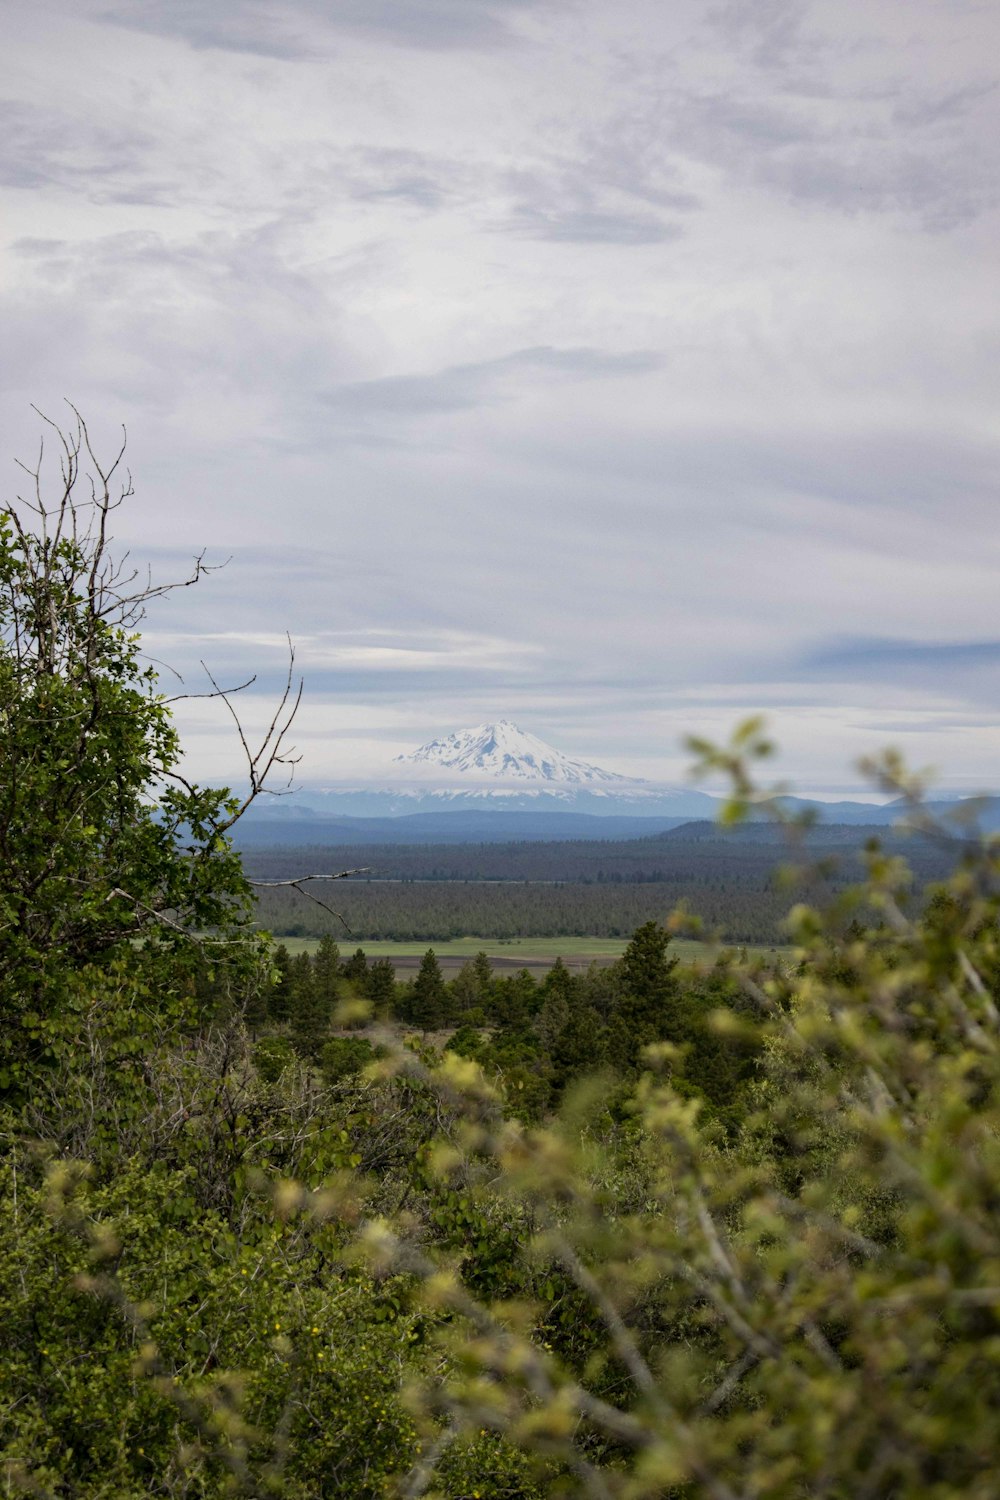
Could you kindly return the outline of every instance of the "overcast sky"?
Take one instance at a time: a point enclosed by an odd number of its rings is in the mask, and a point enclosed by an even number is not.
[[[1000,784],[1000,491],[998,487],[1000,12],[995,0],[203,0],[6,0],[6,85],[0,139],[3,240],[3,466],[8,494],[39,430],[29,402],[56,416],[66,395],[83,410],[105,452],[125,422],[137,492],[118,535],[165,578],[203,547],[228,568],[154,612],[148,647],[199,688],[199,657],[230,681],[256,670],[262,695],[245,703],[254,721],[282,673],[287,630],[307,683],[298,736],[307,783],[352,776],[432,737],[495,717],[510,717],[572,755],[655,780],[682,776],[684,731],[720,734],[750,710],[766,709],[798,786],[828,792],[857,785],[856,757],[889,742],[957,788]],[[237,748],[216,703],[180,706],[192,770],[221,779],[239,776]]]

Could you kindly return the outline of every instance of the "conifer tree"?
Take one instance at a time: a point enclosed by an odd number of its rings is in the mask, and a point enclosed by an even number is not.
[[[474,957],[472,961],[472,969],[478,991],[477,1004],[483,1007],[487,1006],[490,998],[495,980],[493,970],[488,955],[481,949]]]
[[[442,972],[434,950],[429,948],[423,958],[415,980],[409,1006],[409,1020],[424,1031],[435,1029],[446,1023],[447,996]]]
[[[279,1025],[289,1022],[291,1013],[293,985],[292,970],[292,957],[285,944],[278,943],[273,952],[274,976],[267,995],[267,1014],[270,1021]]]
[[[396,993],[396,980],[394,966],[389,958],[375,959],[369,966],[365,981],[365,997],[371,1002],[376,1018],[386,1019],[392,1011]]]
[[[542,987],[543,1003],[535,1025],[535,1029],[545,1046],[550,1049],[569,1021],[573,988],[573,979],[560,956],[546,977]]]
[[[290,1019],[293,1044],[301,1056],[316,1060],[328,1035],[331,1012],[331,1001],[320,989],[316,982],[312,961],[306,952],[292,959],[291,972],[291,1012]]]
[[[269,984],[263,979],[246,987],[242,996],[238,1002],[238,1008],[251,1035],[256,1036],[266,1026],[269,1012]]]
[[[642,1049],[655,1041],[671,1039],[676,1028],[680,989],[675,973],[678,961],[667,956],[671,935],[656,922],[648,922],[636,930],[622,958],[623,991],[611,1020],[608,1032],[608,1056],[613,1065],[627,1073],[639,1067]]]
[[[335,1003],[339,991],[340,953],[338,945],[328,933],[321,937],[312,961],[312,976],[317,992],[328,1004],[331,1009]]]
[[[572,1079],[601,1067],[606,1058],[606,1033],[597,1011],[589,1006],[580,1006],[571,1011],[564,1026],[554,1039],[550,1049],[553,1088],[558,1095]]]
[[[341,966],[341,974],[360,992],[364,992],[365,982],[368,972],[368,958],[363,948],[358,947],[355,951]]]
[[[478,1009],[480,1005],[480,984],[473,963],[470,959],[462,967],[451,983],[451,993],[456,1019],[461,1017],[471,1010]]]
[[[538,987],[530,971],[523,968],[513,975],[506,975],[494,984],[491,1005],[491,1015],[498,1025],[510,1029],[523,1028],[529,1024],[536,1011],[538,996]]]

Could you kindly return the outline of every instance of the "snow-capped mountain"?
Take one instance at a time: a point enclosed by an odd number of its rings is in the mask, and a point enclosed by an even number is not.
[[[535,839],[637,837],[693,819],[714,820],[720,803],[702,790],[627,777],[567,756],[509,721],[500,720],[448,735],[372,768],[369,777],[325,786],[298,786],[292,795],[256,806],[240,824],[239,839],[246,846],[388,842],[415,843]],[[814,804],[825,822],[860,824],[893,822],[897,807],[842,802],[825,806]],[[995,810],[987,827],[1000,827],[1000,811]],[[805,808],[811,804],[792,798],[789,807]],[[498,832],[487,831],[495,818]]]
[[[639,781],[569,757],[508,720],[502,719],[494,723],[480,725],[425,744],[413,752],[397,756],[394,763],[422,774],[440,772],[441,776],[579,786],[614,785],[623,789],[642,785]]]
[[[713,816],[716,801],[704,793],[690,788],[655,784],[618,774],[568,756],[508,720],[502,719],[439,738],[372,769],[368,777],[321,787],[301,786],[290,796],[257,809],[251,821],[291,824],[331,818],[405,818],[411,815],[496,812],[542,815],[574,813],[597,819],[618,816],[677,820]]]

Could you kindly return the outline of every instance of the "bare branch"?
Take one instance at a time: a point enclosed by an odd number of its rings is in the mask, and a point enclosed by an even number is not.
[[[333,908],[308,891],[303,889],[303,883],[316,880],[327,881],[337,880],[364,873],[370,873],[370,866],[326,875],[306,875],[287,880],[272,881],[248,880],[249,885],[265,888],[272,887],[289,887],[294,889],[340,921],[347,932],[352,932],[342,913]]]
[[[161,699],[166,705],[181,701],[221,698],[225,699],[230,695],[244,691],[253,685],[257,681],[256,673],[244,682],[233,687],[223,690],[216,687],[211,691],[202,693],[186,692],[168,696]],[[182,681],[184,680],[173,668],[167,667]],[[155,661],[153,657],[148,660]]]
[[[755,1351],[747,1349],[730,1367],[722,1381],[702,1404],[700,1411],[706,1415],[712,1415],[720,1408],[745,1375],[760,1362],[760,1357]]]
[[[608,1330],[617,1353],[628,1369],[637,1388],[650,1402],[658,1417],[662,1418],[667,1415],[657,1384],[636,1342],[614,1303],[565,1238],[559,1235],[554,1242],[556,1256],[580,1288],[596,1306]]]
[[[189,930],[165,914],[143,903],[120,887],[114,887],[105,898],[105,904],[118,897],[131,903],[137,915],[141,912],[147,917],[152,919],[188,938],[196,942],[200,941]]]
[[[223,833],[232,827],[262,793],[277,794],[265,783],[276,766],[289,767],[288,787],[301,756],[284,743],[300,707],[304,685],[301,677],[296,687],[294,680],[295,649],[290,636],[286,634],[289,656],[285,685],[267,730],[257,750],[251,751],[242,723],[230,699],[232,690],[222,689],[205,663],[201,664],[212,685],[213,693],[206,696],[217,696],[223,701],[234,723],[246,761],[251,789],[230,817],[217,826],[217,833]]]

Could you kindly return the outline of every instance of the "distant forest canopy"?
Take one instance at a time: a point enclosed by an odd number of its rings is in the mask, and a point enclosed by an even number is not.
[[[780,873],[796,858],[781,830],[769,825],[751,825],[730,836],[711,824],[696,823],[653,838],[628,841],[308,848],[245,851],[243,864],[251,880],[287,880],[297,876],[364,867],[370,872],[340,884],[328,899],[343,921],[291,888],[257,888],[257,915],[261,925],[280,936],[344,936],[345,924],[355,938],[440,941],[463,936],[490,938],[561,936],[626,937],[646,921],[660,920],[683,900],[722,941],[770,945],[782,942],[790,892]],[[864,847],[871,831],[847,825],[812,830],[804,839],[811,865],[824,867],[824,878],[812,877],[806,897],[819,906],[860,877]],[[925,837],[894,834],[882,840],[887,852],[906,852],[917,890],[947,873],[949,854]]]

